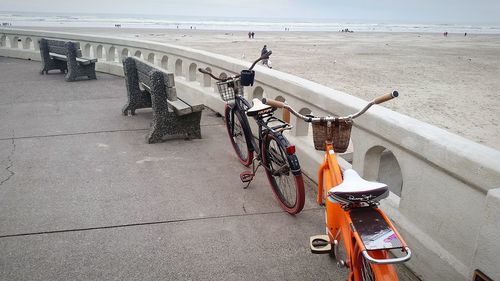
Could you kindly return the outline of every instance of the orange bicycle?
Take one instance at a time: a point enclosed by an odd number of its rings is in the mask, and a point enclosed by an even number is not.
[[[357,172],[351,169],[342,170],[336,159],[336,153],[345,152],[349,143],[351,127],[354,119],[366,112],[372,105],[382,103],[398,96],[398,91],[393,92],[375,99],[366,105],[360,112],[344,117],[316,117],[312,115],[303,116],[285,103],[268,99],[263,99],[263,103],[278,108],[284,108],[299,118],[313,124],[313,136],[316,150],[326,150],[325,158],[318,171],[318,189],[317,202],[321,205],[326,205],[326,235],[318,235],[310,237],[310,246],[312,253],[321,254],[329,254],[336,259],[338,267],[347,267],[349,271],[348,281],[369,280],[398,280],[397,274],[393,264],[407,262],[411,256],[411,251],[387,216],[378,207],[380,200],[387,197],[389,193],[387,185],[362,179]],[[390,256],[389,250],[402,253],[395,257]]]

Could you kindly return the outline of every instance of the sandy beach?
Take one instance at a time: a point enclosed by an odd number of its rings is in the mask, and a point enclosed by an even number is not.
[[[450,34],[446,38],[442,34],[422,33],[358,33],[322,32],[257,32],[254,39],[248,39],[247,32],[224,31],[106,28],[35,28],[38,29],[117,36],[156,41],[190,47],[249,61],[259,56],[261,48],[265,43],[272,52],[272,65],[275,70],[293,74],[367,100],[394,89],[400,91],[401,97],[385,106],[393,110],[439,127],[500,151],[500,35]]]

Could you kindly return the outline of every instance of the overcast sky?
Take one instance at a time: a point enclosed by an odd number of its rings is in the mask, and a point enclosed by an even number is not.
[[[332,19],[378,21],[391,22],[389,21],[420,23],[426,22],[439,23],[500,23],[500,0],[244,0],[103,0],[49,0],[0,0],[0,11],[9,11],[72,13],[102,13],[158,15],[208,16],[282,18],[319,18]]]

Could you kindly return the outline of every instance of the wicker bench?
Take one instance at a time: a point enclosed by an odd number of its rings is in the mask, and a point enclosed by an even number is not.
[[[53,40],[42,38],[39,43],[42,65],[42,69],[40,70],[40,74],[48,73],[48,71],[56,69],[60,70],[63,73],[67,72],[65,79],[67,81],[75,81],[78,77],[85,76],[91,79],[96,79],[95,66],[97,59],[85,58],[82,57],[82,53],[79,46],[79,43],[68,41]]]
[[[148,143],[156,143],[168,138],[180,137],[189,139],[194,138],[201,138],[201,132],[200,125],[201,115],[204,105],[178,97],[175,86],[174,77],[173,73],[169,73],[147,62],[135,57],[128,57],[123,60],[124,75],[126,82],[128,101],[121,111],[125,115],[134,115],[136,109],[147,108],[153,108],[153,121],[149,132],[146,138]]]

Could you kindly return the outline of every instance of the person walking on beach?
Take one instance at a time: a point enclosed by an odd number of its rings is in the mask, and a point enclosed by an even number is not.
[[[248,34],[248,38],[251,39],[251,32],[249,30]]]
[[[253,32],[251,32],[251,38],[254,39],[254,37],[255,33]]]
[[[269,60],[267,59],[263,59],[262,62],[262,64],[270,68],[273,68],[270,65]],[[261,51],[261,56],[262,56],[268,52],[267,45],[264,45]]]

